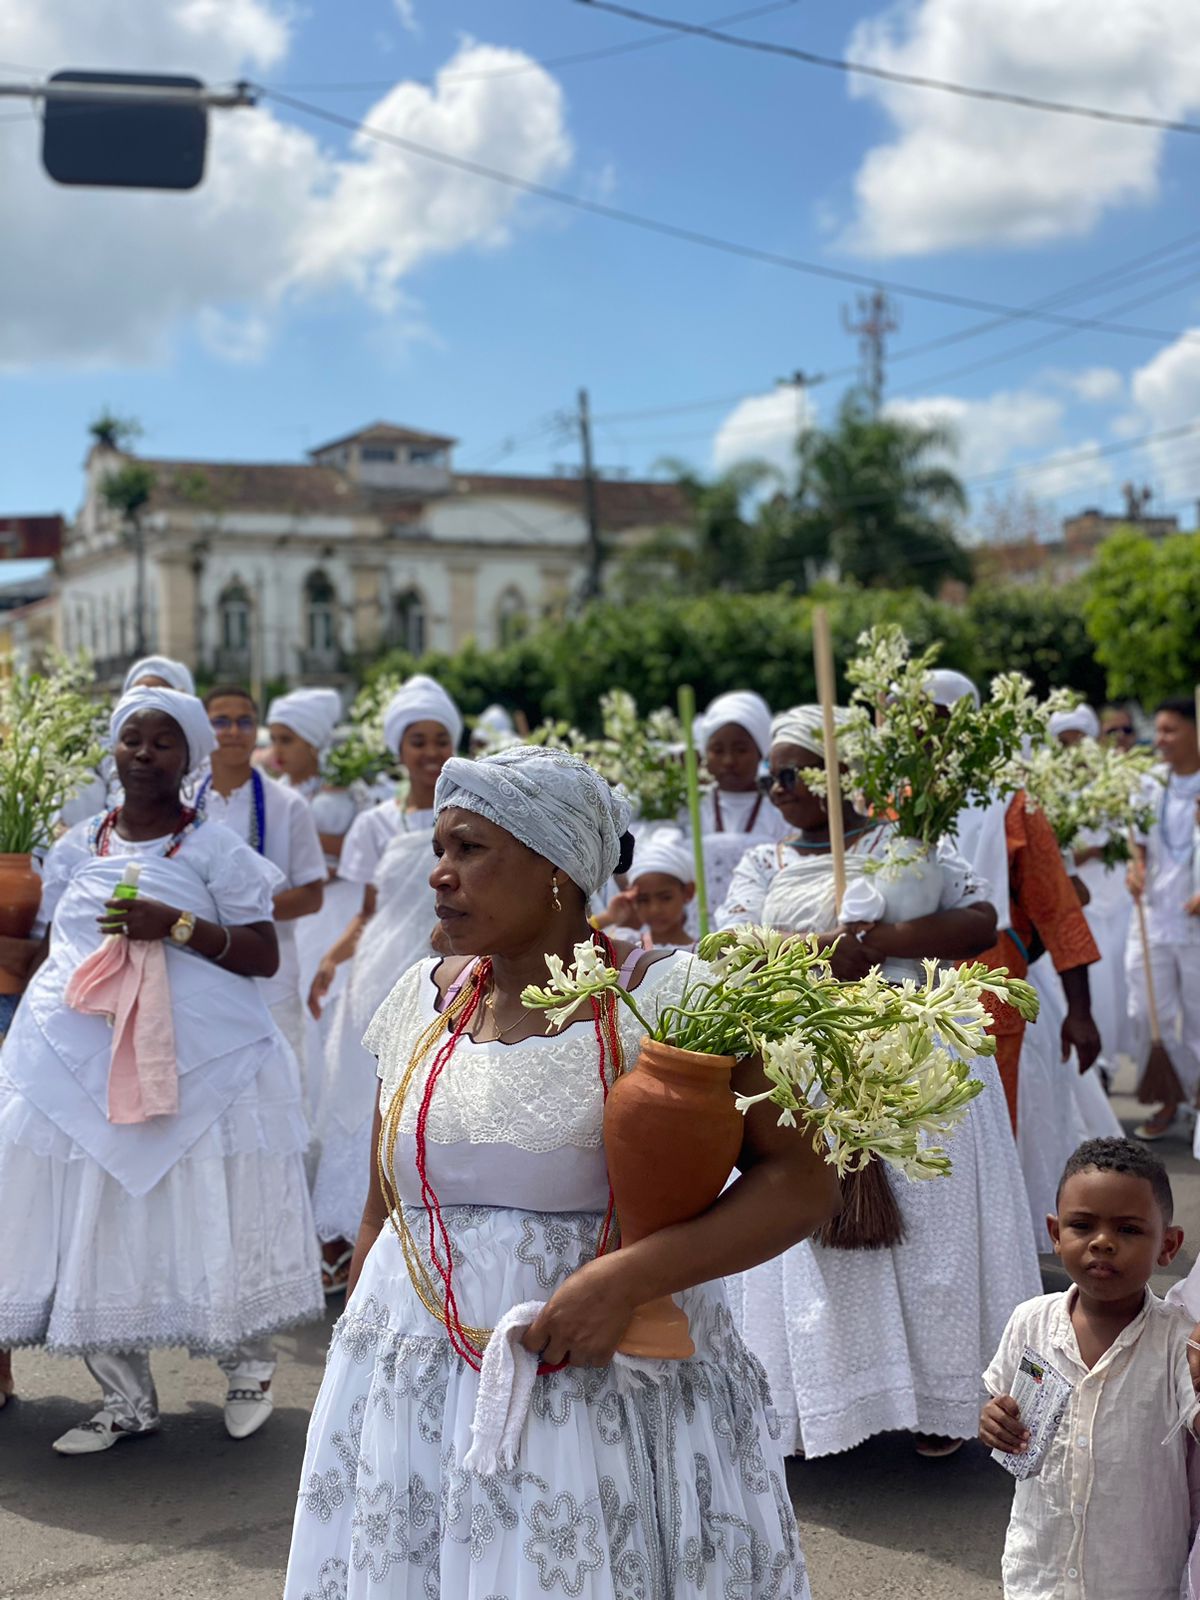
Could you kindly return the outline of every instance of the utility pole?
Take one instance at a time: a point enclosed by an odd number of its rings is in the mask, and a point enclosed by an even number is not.
[[[579,391],[578,413],[582,458],[582,484],[588,543],[588,568],[583,592],[586,600],[598,600],[602,589],[603,549],[598,518],[596,484],[593,456],[589,396],[586,387]]]
[[[899,309],[880,288],[867,295],[857,295],[857,322],[852,322],[847,309],[843,306],[843,321],[846,331],[858,337],[861,366],[861,384],[872,414],[877,416],[881,408],[885,382],[886,338],[899,328]]]

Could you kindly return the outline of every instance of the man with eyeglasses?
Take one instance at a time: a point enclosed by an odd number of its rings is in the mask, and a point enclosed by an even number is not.
[[[297,1055],[309,1114],[306,1033],[295,928],[297,920],[321,910],[327,871],[324,853],[310,806],[301,793],[266,777],[253,763],[259,724],[257,704],[245,689],[230,685],[211,689],[204,702],[218,744],[211,757],[211,772],[200,785],[196,797],[197,810],[224,823],[279,869],[282,878],[273,900],[280,959],[276,977],[258,980],[278,1026]]]
[[[1118,749],[1127,752],[1137,744],[1137,732],[1131,713],[1119,707],[1110,706],[1104,708],[1101,714],[1101,739],[1103,743],[1114,746]]]

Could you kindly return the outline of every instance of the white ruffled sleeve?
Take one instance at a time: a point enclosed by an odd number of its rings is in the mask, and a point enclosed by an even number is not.
[[[89,858],[88,835],[91,818],[75,825],[57,840],[38,867],[42,880],[42,897],[33,932],[34,939],[44,936],[74,872],[81,863]]]

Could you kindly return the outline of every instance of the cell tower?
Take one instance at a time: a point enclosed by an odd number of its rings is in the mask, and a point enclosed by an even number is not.
[[[861,385],[873,415],[878,415],[881,407],[885,382],[886,338],[900,327],[899,309],[881,288],[857,297],[857,322],[852,321],[847,309],[843,307],[843,321],[846,331],[858,337],[861,366]]]

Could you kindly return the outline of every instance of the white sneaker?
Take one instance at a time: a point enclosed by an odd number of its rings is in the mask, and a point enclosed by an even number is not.
[[[103,1408],[90,1420],[77,1425],[55,1440],[52,1447],[57,1453],[72,1456],[103,1452],[125,1439],[156,1432],[159,1426],[158,1420],[137,1430],[117,1426],[114,1414]]]
[[[263,1426],[273,1411],[273,1400],[270,1393],[257,1383],[252,1382],[246,1385],[228,1390],[224,1406],[224,1421],[227,1433],[234,1439],[246,1439]]]

